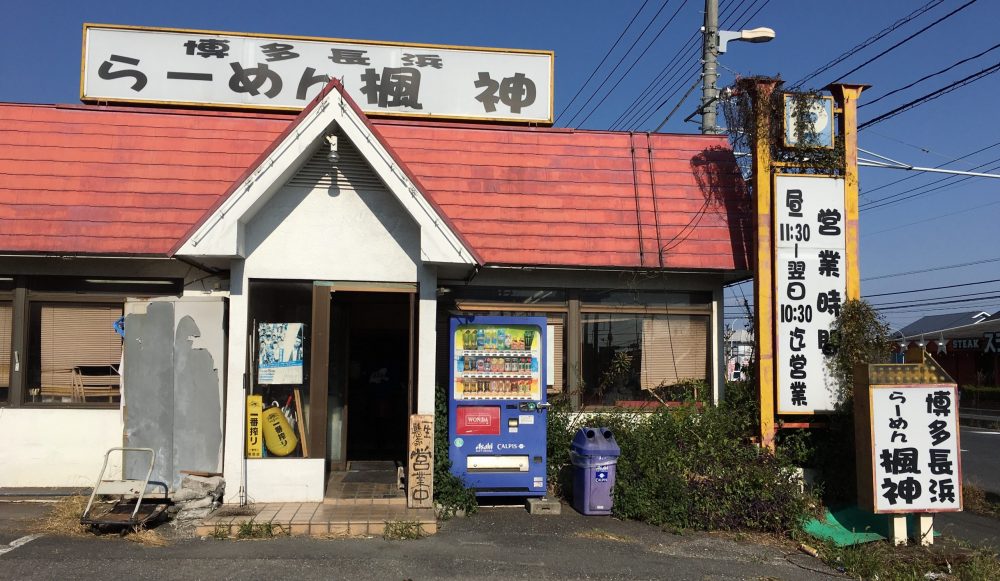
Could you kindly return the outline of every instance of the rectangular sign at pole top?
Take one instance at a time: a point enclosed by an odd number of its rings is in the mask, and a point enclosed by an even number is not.
[[[307,37],[269,36],[241,33],[86,24],[84,28],[80,100],[94,102],[135,102],[292,110],[304,108],[332,77],[340,79],[348,93],[366,113],[441,118],[553,123],[553,52],[377,42]]]
[[[843,178],[808,175],[775,175],[774,202],[775,341],[778,414],[810,414],[833,411],[840,398],[837,382],[828,368],[831,328],[845,300],[848,263],[852,258],[847,256],[845,230],[845,183]]]

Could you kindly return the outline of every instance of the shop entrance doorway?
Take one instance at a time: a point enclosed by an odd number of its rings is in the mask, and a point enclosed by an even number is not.
[[[407,428],[414,399],[414,373],[416,285],[404,284],[317,283],[314,289],[314,324],[322,327],[314,347],[317,377],[323,377],[325,401],[323,422],[326,436],[322,444],[329,472],[379,469],[396,475],[396,467],[405,465],[407,450]]]

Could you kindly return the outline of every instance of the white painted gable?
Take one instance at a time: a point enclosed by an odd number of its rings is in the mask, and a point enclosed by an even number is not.
[[[427,199],[408,178],[386,149],[339,91],[333,88],[293,128],[270,153],[193,234],[184,243],[176,255],[193,257],[248,258],[248,226],[260,212],[319,148],[328,148],[326,136],[335,132],[351,143],[392,196],[417,227],[419,234],[419,260],[426,264],[475,265],[474,256]],[[340,221],[346,216],[333,214],[327,228],[346,231],[365,225],[356,221]],[[254,245],[259,245],[261,237],[258,231],[254,236]],[[297,252],[309,252],[309,248],[298,248]],[[381,205],[377,204],[369,208],[375,212]],[[257,221],[254,230],[262,223]]]

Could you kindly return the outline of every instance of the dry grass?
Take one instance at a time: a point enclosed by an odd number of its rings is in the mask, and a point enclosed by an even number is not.
[[[168,540],[155,530],[150,530],[141,527],[134,532],[129,533],[124,539],[148,547],[163,547],[169,544]]]
[[[79,537],[89,535],[88,527],[80,524],[80,520],[90,497],[75,495],[61,499],[52,505],[47,515],[37,522],[34,528],[35,532],[59,536]]]
[[[75,495],[66,497],[52,504],[47,514],[33,525],[33,532],[56,536],[73,537],[88,537],[111,538],[113,535],[95,535],[88,527],[79,523],[90,497],[86,496]],[[125,538],[130,541],[146,546],[159,547],[167,545],[168,541],[158,532],[143,528],[136,531],[130,531]],[[99,503],[95,501],[93,511],[99,511],[107,507],[107,503]]]
[[[1000,497],[995,494],[987,492],[974,484],[966,483],[963,486],[963,507],[967,511],[982,515],[996,518],[1000,516]]]
[[[635,539],[623,535],[619,535],[600,529],[590,529],[592,530],[575,533],[574,536],[581,538],[596,540],[602,540],[626,543],[635,541]]]

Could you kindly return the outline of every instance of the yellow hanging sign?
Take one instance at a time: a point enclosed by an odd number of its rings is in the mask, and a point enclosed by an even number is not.
[[[247,409],[246,454],[248,458],[262,458],[263,442],[261,427],[261,419],[263,408],[263,403],[262,396],[258,395],[251,395],[247,397]]]

